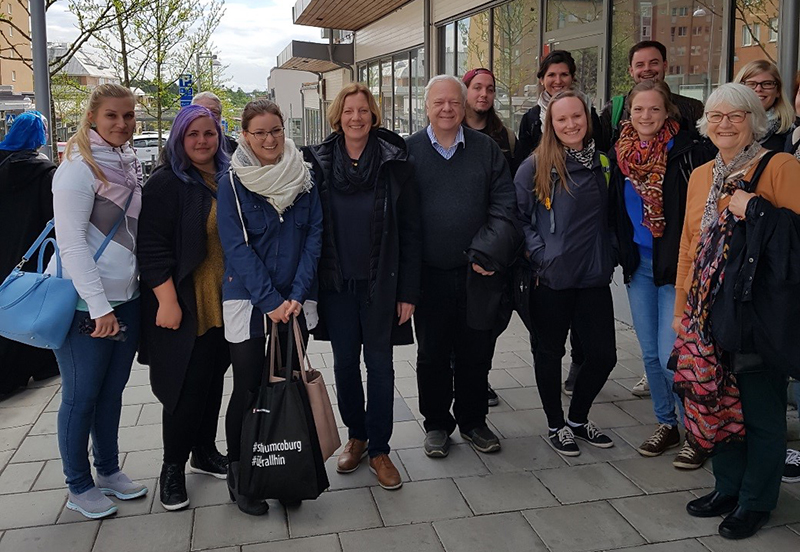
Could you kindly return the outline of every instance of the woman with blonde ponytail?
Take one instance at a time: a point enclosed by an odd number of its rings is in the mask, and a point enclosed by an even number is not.
[[[118,457],[118,434],[122,392],[127,382],[138,341],[139,327],[138,273],[135,251],[138,218],[141,207],[141,169],[130,143],[135,127],[135,98],[126,87],[106,83],[94,89],[77,133],[67,143],[65,158],[53,177],[53,198],[57,241],[64,277],[71,279],[80,297],[72,325],[63,346],[55,352],[62,378],[62,400],[58,414],[58,442],[69,493],[67,507],[95,520],[116,513],[117,507],[106,495],[125,500],[145,496],[148,488],[132,481],[120,471]],[[93,479],[87,452],[90,433],[97,479]],[[48,268],[48,274],[57,271],[55,254]]]
[[[590,113],[586,98],[579,91],[565,90],[551,98],[545,118],[542,139],[531,157],[525,160],[515,176],[519,220],[524,229],[526,256],[530,260],[535,286],[531,293],[530,308],[533,325],[538,337],[534,352],[537,385],[547,418],[549,442],[558,453],[575,457],[581,453],[574,439],[581,439],[596,447],[610,448],[614,442],[587,418],[593,401],[605,383],[616,362],[613,304],[609,286],[614,266],[608,217],[608,159],[596,150],[593,139]],[[575,381],[568,417],[564,418],[560,395],[561,360],[565,352],[565,342],[571,327],[582,347],[585,359]]]

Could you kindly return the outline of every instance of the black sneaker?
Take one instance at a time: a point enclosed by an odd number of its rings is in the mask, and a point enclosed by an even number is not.
[[[475,428],[467,432],[460,432],[461,436],[470,443],[475,450],[484,453],[489,453],[499,451],[501,447],[498,437],[486,426],[484,425]]]
[[[786,454],[785,466],[783,472],[782,481],[788,483],[793,483],[800,482],[800,452],[792,449],[787,449]]]
[[[574,436],[570,427],[566,425],[557,431],[548,431],[548,439],[552,447],[560,454],[567,456],[576,456],[580,455],[580,450],[575,441]]]
[[[178,464],[171,464],[163,463],[159,481],[160,491],[160,501],[163,507],[169,511],[173,511],[183,509],[189,505],[189,501],[186,489],[185,480],[184,465]]]
[[[601,448],[609,448],[614,446],[613,441],[606,435],[591,421],[587,421],[585,424],[578,426],[570,426],[575,438],[583,440],[596,447]]]
[[[499,406],[499,399],[497,393],[493,389],[489,383],[488,388],[488,406],[490,407]]]
[[[228,460],[226,455],[223,455],[217,451],[216,446],[197,447],[193,448],[189,464],[189,468],[191,472],[196,473],[210,475],[219,479],[226,479],[227,474]]]

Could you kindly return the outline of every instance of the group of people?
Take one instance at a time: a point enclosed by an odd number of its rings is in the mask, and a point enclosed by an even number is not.
[[[346,84],[327,111],[332,134],[320,144],[299,148],[285,134],[283,113],[274,102],[257,98],[243,109],[240,135],[234,143],[221,132],[219,99],[207,92],[177,114],[159,165],[145,184],[130,142],[135,126],[135,99],[127,88],[108,83],[94,89],[82,122],[51,182],[60,260],[81,297],[66,343],[55,352],[63,382],[57,436],[70,497],[66,506],[94,519],[112,515],[118,507],[107,495],[127,501],[149,492],[119,470],[117,438],[122,396],[135,354],[149,367],[152,390],[162,404],[163,456],[158,498],[168,511],[188,506],[185,469],[227,480],[230,498],[248,515],[266,514],[267,502],[238,489],[243,416],[250,396],[262,379],[269,333],[276,331],[284,352],[296,319],[303,335],[331,341],[338,407],[349,436],[335,464],[340,474],[356,471],[365,457],[381,488],[396,490],[404,483],[389,455],[394,403],[393,345],[417,343],[416,373],[427,457],[446,458],[454,429],[480,453],[496,453],[502,444],[487,424],[488,406],[499,400],[487,382],[497,339],[517,309],[530,332],[537,388],[547,419],[547,442],[564,457],[580,455],[578,441],[604,449],[615,443],[588,415],[616,363],[615,324],[610,284],[616,264],[621,264],[658,427],[636,450],[652,457],[681,444],[679,425],[685,425],[686,441],[673,463],[678,468],[695,469],[713,455],[716,490],[686,506],[691,515],[726,515],[719,534],[738,539],[754,534],[775,507],[784,465],[788,372],[796,371],[798,298],[800,145],[798,77],[795,83],[795,111],[783,94],[781,77],[770,62],[749,63],[731,84],[722,85],[703,103],[673,93],[664,82],[666,48],[648,40],[630,50],[631,92],[606,104],[599,115],[576,87],[576,64],[568,51],[552,51],[541,61],[538,104],[523,116],[518,137],[494,113],[495,78],[487,68],[431,78],[423,94],[429,125],[405,140],[381,126],[381,110],[367,86]],[[225,417],[226,456],[215,445],[225,371],[233,366],[233,389]],[[573,363],[562,389],[562,359],[570,335]],[[87,453],[90,434],[96,479]],[[572,396],[565,416],[561,392]],[[367,377],[363,388],[360,367],[362,353]]]

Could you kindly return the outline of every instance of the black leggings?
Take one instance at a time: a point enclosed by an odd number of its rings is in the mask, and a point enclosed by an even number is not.
[[[223,389],[224,376],[231,361],[229,350],[222,328],[212,328],[203,335],[196,338],[177,405],[172,413],[163,410],[162,419],[163,423],[164,463],[185,464],[193,447],[204,446],[214,446],[215,442]]]
[[[227,409],[225,423],[227,445],[229,462],[239,461],[241,453],[241,435],[244,413],[252,393],[256,392],[260,386],[264,371],[268,366],[268,350],[265,354],[266,342],[266,337],[250,339],[240,343],[231,343],[230,347],[233,370],[233,391]],[[286,324],[280,324],[278,334],[284,367],[288,356],[288,342],[291,326]],[[308,335],[303,318],[301,316],[300,324],[304,345],[308,344]],[[292,368],[296,370],[299,365],[299,357],[297,355]]]

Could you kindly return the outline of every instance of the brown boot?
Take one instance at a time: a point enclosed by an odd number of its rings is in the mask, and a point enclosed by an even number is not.
[[[369,459],[370,470],[377,476],[380,486],[385,489],[390,490],[399,489],[403,484],[401,477],[398,471],[387,454],[382,454]]]
[[[367,441],[363,441],[356,439],[349,439],[344,448],[343,452],[339,455],[337,463],[337,472],[342,473],[350,473],[356,470],[359,466],[362,458],[366,457],[367,451]]]

